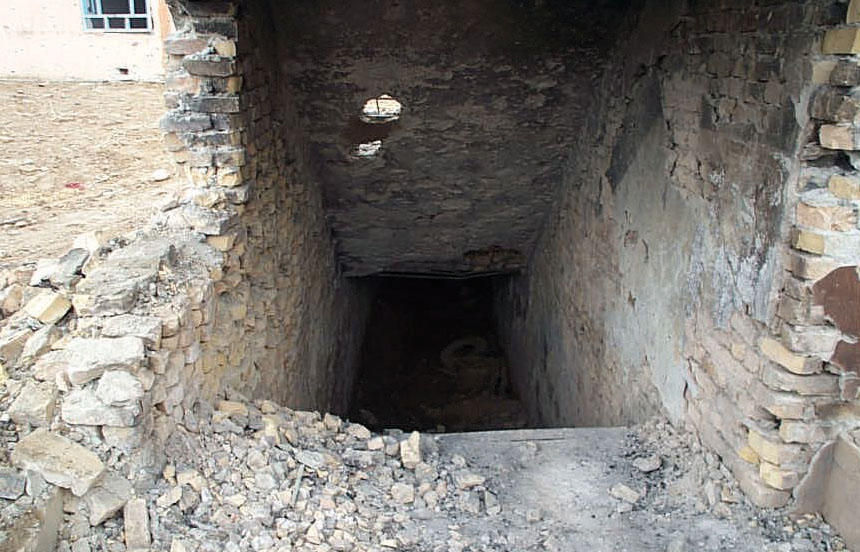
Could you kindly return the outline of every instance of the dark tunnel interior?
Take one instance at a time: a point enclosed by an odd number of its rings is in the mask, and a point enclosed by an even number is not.
[[[372,276],[375,293],[364,341],[351,411],[352,418],[377,429],[396,427],[426,431],[451,432],[518,428],[527,426],[525,415],[511,387],[508,364],[497,337],[493,315],[493,286],[507,276],[480,277],[465,279],[443,279]]]

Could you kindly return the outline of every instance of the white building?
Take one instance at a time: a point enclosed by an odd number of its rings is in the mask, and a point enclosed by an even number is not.
[[[0,20],[0,78],[35,78],[69,80],[130,80],[157,81],[163,79],[163,39],[171,31],[172,21],[164,0],[0,0],[3,16]]]

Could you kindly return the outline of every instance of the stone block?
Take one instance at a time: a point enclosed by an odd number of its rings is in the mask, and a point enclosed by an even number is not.
[[[226,84],[225,91],[230,94],[238,94],[242,90],[243,84],[243,78],[240,76],[234,76],[227,78]]]
[[[216,53],[221,56],[226,57],[235,57],[237,53],[236,42],[232,40],[221,39],[217,39],[213,41],[213,47]]]
[[[145,359],[144,345],[142,338],[131,336],[117,338],[97,338],[93,339],[79,338],[74,338],[61,353],[63,358],[66,362],[65,370],[70,382],[75,385],[81,385],[99,377],[107,370],[123,370],[133,372],[141,366]]]
[[[208,244],[219,251],[226,252],[233,248],[236,238],[236,234],[226,234],[221,236],[208,236],[206,240]]]
[[[34,374],[34,378],[40,381],[46,381],[55,382],[58,374],[64,374],[67,363],[66,358],[66,354],[61,350],[47,352],[37,359],[33,366]]]
[[[82,278],[81,272],[90,255],[89,250],[82,248],[73,248],[60,257],[57,266],[50,276],[49,281],[51,285],[58,288],[62,287],[69,288]]]
[[[790,272],[797,277],[806,280],[818,280],[824,277],[841,265],[832,259],[804,254],[794,251],[788,254],[787,263],[787,267]]]
[[[853,28],[832,29],[827,31],[825,35],[822,47],[822,53],[827,54],[856,54],[860,53],[860,28],[852,27]]]
[[[238,34],[238,26],[235,18],[214,17],[210,18],[197,18],[193,20],[193,26],[196,33],[206,35],[219,35],[230,38],[237,38]],[[211,5],[223,4],[223,2],[188,2],[185,6],[203,7],[207,7]]]
[[[857,217],[853,207],[843,206],[811,206],[802,202],[798,204],[796,212],[797,223],[806,227],[828,231],[844,232],[849,231],[855,228],[857,224]]]
[[[241,167],[245,165],[246,161],[245,149],[240,147],[221,147],[216,150],[215,157],[215,164],[219,167]]]
[[[841,338],[840,332],[834,328],[823,326],[793,326],[789,324],[783,324],[781,334],[782,340],[788,349],[797,353],[816,354],[829,359]]]
[[[422,462],[422,453],[420,445],[420,433],[414,430],[407,439],[400,442],[400,451],[401,461],[404,467],[408,469],[413,469]]]
[[[819,132],[819,140],[822,146],[827,149],[852,151],[860,149],[860,133],[855,125],[849,124],[825,124],[820,127]]]
[[[787,392],[776,391],[766,386],[759,382],[756,382],[753,393],[759,400],[762,407],[776,417],[782,419],[812,419],[815,415],[815,411],[813,403],[810,398]]]
[[[840,396],[839,394],[840,400],[847,401],[853,401],[860,398],[860,377],[852,373],[853,374],[841,374],[839,378]]]
[[[824,87],[816,94],[812,104],[811,114],[813,118],[821,120],[842,123],[852,124],[856,122],[860,119],[860,103],[853,95],[847,94],[841,89],[828,87]]]
[[[169,221],[169,225],[176,228],[192,228],[195,230],[207,235],[219,235],[225,232],[231,223],[231,215],[225,212],[207,209],[193,204],[188,204],[172,211]]]
[[[228,77],[236,74],[236,62],[230,58],[226,58],[216,55],[192,54],[184,58],[182,64],[188,73],[195,76],[214,77]]]
[[[247,406],[243,403],[236,401],[222,400],[217,403],[217,410],[229,416],[247,417],[249,413]]]
[[[27,343],[34,333],[31,329],[27,327],[12,329],[7,328],[2,332],[0,332],[0,360],[10,365],[16,365]]]
[[[736,451],[739,457],[744,461],[751,464],[759,464],[761,460],[760,456],[756,452],[753,448],[748,445],[745,445]]]
[[[831,85],[845,87],[855,87],[860,85],[860,65],[853,59],[848,60],[844,59],[839,59],[829,74],[829,81]]]
[[[824,309],[819,305],[810,304],[809,297],[800,300],[796,299],[785,292],[780,299],[777,313],[780,318],[793,325],[799,325],[808,326],[825,324]]]
[[[30,279],[29,285],[35,287],[47,287],[48,285],[50,276],[56,268],[59,262],[57,259],[39,259]]]
[[[794,230],[793,235],[792,244],[795,249],[818,255],[824,254],[825,248],[825,237],[821,234],[804,230]]]
[[[191,2],[185,5],[185,8],[189,14],[199,20],[205,18],[217,18],[234,19],[236,12],[236,2],[228,1],[219,1],[211,0],[206,2]]]
[[[828,187],[831,193],[838,198],[850,200],[860,200],[860,178],[842,175],[832,175],[828,182]]]
[[[832,258],[842,265],[857,264],[857,252],[860,251],[860,232],[856,231],[849,232],[830,233],[826,236],[824,244],[824,255]]]
[[[165,83],[165,87],[169,90],[183,94],[196,95],[200,93],[201,87],[201,79],[190,75],[184,70],[170,72],[166,77]],[[174,148],[167,148],[173,151],[178,151],[182,147],[175,147],[179,144],[174,144]]]
[[[801,463],[808,459],[808,455],[802,446],[795,444],[787,444],[783,442],[775,435],[767,436],[755,429],[750,429],[748,435],[748,443],[752,450],[763,460],[779,466],[797,464]]]
[[[130,427],[136,424],[137,415],[141,412],[138,404],[130,404],[118,406],[110,406],[102,402],[94,391],[90,389],[77,389],[70,392],[66,397],[62,406],[61,415],[64,422],[74,425],[106,426],[119,427]]]
[[[190,113],[173,110],[163,116],[158,124],[163,132],[198,132],[207,130],[212,128],[213,124],[209,115],[202,113]]]
[[[784,490],[789,490],[797,486],[800,480],[800,476],[796,471],[783,469],[768,462],[763,462],[759,464],[759,474],[762,480],[768,485],[777,489]]]
[[[156,316],[141,316],[126,314],[107,318],[104,322],[101,333],[105,337],[114,337],[133,336],[141,338],[147,346],[156,349],[159,347],[162,335],[162,319]]]
[[[819,425],[812,423],[789,420],[783,420],[780,425],[779,432],[781,439],[788,443],[815,443],[822,442],[827,439],[827,435],[824,429]]]
[[[164,41],[164,49],[166,54],[182,56],[193,54],[203,51],[208,47],[208,39],[200,37],[176,36],[172,36]]]
[[[98,483],[89,490],[83,498],[89,512],[90,526],[98,526],[123,508],[131,497],[133,490],[131,483],[124,476],[111,472],[107,472]]]
[[[57,293],[52,292],[40,295],[35,297],[24,306],[24,311],[30,316],[39,320],[45,324],[54,324],[64,317],[70,309],[72,304],[67,298]]]
[[[11,455],[12,464],[22,469],[36,471],[48,482],[63,488],[70,489],[75,496],[83,496],[101,478],[105,471],[105,467],[101,460],[94,453],[80,445],[62,436],[41,428],[34,431],[17,443]]]
[[[851,0],[849,3],[846,19],[846,23],[860,23],[860,1],[856,0]]]
[[[20,362],[24,364],[28,363],[50,350],[50,347],[62,337],[60,332],[54,325],[50,325],[41,328],[32,334],[27,340],[20,355]]]
[[[87,275],[76,287],[76,293],[72,301],[78,314],[84,316],[109,316],[127,313],[134,306],[140,291],[148,288],[149,284],[155,282],[162,264],[170,264],[171,253],[169,249],[142,242],[136,242],[113,254],[95,270]]]
[[[790,493],[784,490],[778,489],[765,483],[760,476],[760,468],[746,463],[742,464],[735,462],[732,466],[732,473],[736,478],[741,489],[744,493],[756,506],[764,508],[779,508],[785,506],[789,501],[791,497]]]
[[[130,453],[135,450],[140,448],[148,436],[146,428],[141,426],[144,424],[139,424],[133,427],[123,427],[103,426],[101,429],[104,440],[107,445],[126,453]]]
[[[126,547],[130,550],[139,549],[148,549],[152,543],[149,524],[149,516],[145,499],[141,498],[133,498],[128,501],[124,507],[123,515],[124,521],[124,530]]]
[[[100,378],[95,392],[97,397],[105,404],[111,406],[122,406],[135,403],[143,397],[144,393],[144,389],[140,380],[136,377],[124,371],[106,371]]]
[[[38,384],[29,381],[9,408],[8,413],[12,420],[19,426],[23,427],[29,426],[44,427],[49,426],[54,414],[57,391],[53,384]]]
[[[193,111],[207,113],[238,113],[240,109],[239,97],[234,95],[229,96],[223,95],[199,95],[189,99],[187,104],[189,109]]]
[[[164,308],[157,312],[158,317],[161,319],[162,337],[171,337],[176,335],[180,329],[180,317],[169,308]]]
[[[807,375],[796,375],[774,364],[769,364],[764,367],[762,374],[762,380],[764,384],[776,390],[793,392],[803,395],[810,395],[834,396],[839,392],[838,377],[829,374]]]
[[[770,360],[780,365],[793,373],[805,375],[821,373],[823,363],[821,359],[799,355],[791,351],[778,341],[769,337],[764,337],[759,340],[759,347],[763,354]]]
[[[9,316],[20,309],[23,297],[24,287],[18,283],[13,283],[1,290],[0,291],[0,315],[5,316]]]

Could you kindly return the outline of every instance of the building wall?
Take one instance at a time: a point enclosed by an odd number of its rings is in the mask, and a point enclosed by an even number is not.
[[[164,0],[150,0],[150,10],[154,29],[148,33],[108,33],[84,30],[81,15],[81,0],[34,0],[23,2],[4,0],[2,4],[3,16],[0,20],[0,33],[3,45],[3,54],[0,58],[0,77],[98,81],[103,80],[129,80],[160,81],[164,76],[162,46],[163,39],[171,29],[171,19]]]
[[[838,333],[814,305],[813,282],[838,265],[855,263],[856,209],[824,194],[835,157],[822,151],[808,112],[822,70],[834,61],[817,55],[826,26],[845,22],[844,6],[813,0],[759,5],[742,2],[646,2],[623,23],[626,27],[592,104],[590,120],[571,156],[554,208],[526,272],[497,293],[502,342],[507,344],[515,382],[535,422],[553,425],[615,425],[640,421],[663,409],[676,422],[691,423],[733,471],[755,503],[772,506],[785,504],[816,449],[841,426],[829,419],[857,406],[852,374],[829,364]],[[827,236],[790,232],[795,217],[827,226]],[[844,255],[837,263],[821,258],[827,247]],[[798,242],[812,255],[796,252]],[[798,207],[798,195],[811,199]]]
[[[199,317],[210,325],[200,338],[200,357],[192,372],[194,385],[208,399],[229,388],[251,396],[273,399],[293,407],[344,412],[348,406],[369,303],[361,282],[343,277],[337,265],[331,234],[325,218],[321,186],[311,176],[304,133],[296,132],[295,104],[285,89],[273,44],[277,39],[265,3],[248,4],[237,18],[231,5],[189,6],[196,14],[186,31],[172,36],[165,45],[168,56],[167,103],[171,110],[162,122],[168,146],[188,179],[187,204],[168,213],[168,225],[179,228],[191,226],[209,235],[208,242],[224,253],[223,263],[204,301],[212,315]]]

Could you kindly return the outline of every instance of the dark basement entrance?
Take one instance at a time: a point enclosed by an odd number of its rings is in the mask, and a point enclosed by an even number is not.
[[[410,430],[449,432],[519,428],[527,426],[524,412],[511,387],[508,366],[496,335],[493,313],[493,282],[503,276],[481,277],[466,279],[442,279],[379,276],[371,278],[375,293],[362,350],[350,417],[378,430],[395,427]]]

